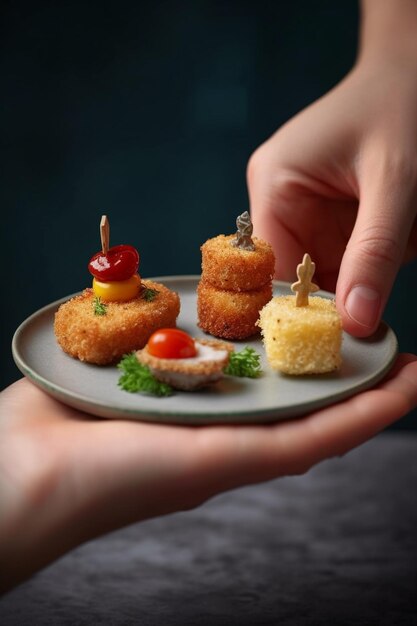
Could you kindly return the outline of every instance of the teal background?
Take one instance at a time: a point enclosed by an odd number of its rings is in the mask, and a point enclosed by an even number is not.
[[[1,192],[0,252],[3,268],[1,298],[1,388],[20,377],[11,357],[10,344],[14,330],[27,316],[49,302],[78,291],[91,282],[86,263],[100,247],[98,224],[103,212],[110,217],[111,243],[131,243],[140,250],[142,276],[200,273],[200,244],[215,234],[234,231],[236,215],[248,208],[245,172],[249,155],[286,120],[334,86],[352,66],[356,55],[358,12],[356,2],[331,0],[280,2],[219,1],[151,2],[17,2],[2,2],[0,42],[1,94]],[[402,269],[384,317],[398,335],[401,350],[417,352],[416,285],[417,263]],[[415,428],[415,415],[403,420],[397,427]]]

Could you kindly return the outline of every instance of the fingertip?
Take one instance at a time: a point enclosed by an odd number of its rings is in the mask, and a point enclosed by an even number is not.
[[[339,289],[336,294],[336,305],[342,320],[343,329],[353,336],[360,338],[364,338],[373,334],[376,330],[379,324],[382,315],[383,301],[382,296],[373,288],[363,284],[356,284],[346,293],[340,293]]]

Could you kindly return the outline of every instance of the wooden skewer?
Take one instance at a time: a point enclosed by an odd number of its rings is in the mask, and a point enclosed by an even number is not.
[[[308,306],[309,302],[308,298],[309,294],[318,291],[319,287],[311,281],[315,271],[315,263],[311,261],[309,254],[304,254],[302,263],[297,266],[297,276],[299,280],[291,285],[291,290],[296,292],[296,307]]]
[[[100,233],[103,256],[107,254],[109,247],[109,235],[110,237],[109,222],[107,216],[103,215],[101,219],[100,226]]]

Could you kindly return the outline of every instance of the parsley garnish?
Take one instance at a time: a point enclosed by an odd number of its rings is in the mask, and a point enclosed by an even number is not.
[[[173,388],[169,385],[158,380],[152,373],[148,367],[140,363],[137,358],[135,352],[123,356],[122,360],[116,365],[122,373],[118,381],[118,386],[125,391],[132,393],[147,393],[161,397],[173,394]],[[239,352],[232,352],[229,357],[229,362],[225,369],[223,370],[225,374],[232,376],[255,378],[261,375],[260,356],[253,348],[246,347]]]
[[[140,392],[148,393],[158,396],[168,396],[172,394],[173,390],[170,386],[165,383],[158,381],[151,372],[148,367],[139,362],[134,352],[124,356],[117,366],[123,372],[119,379],[118,384],[123,390],[133,393]]]
[[[100,297],[96,296],[94,299],[93,304],[94,314],[99,316],[106,315],[107,313],[107,306],[102,302]]]
[[[233,351],[229,357],[229,363],[223,370],[225,374],[233,376],[255,378],[259,377],[261,373],[260,356],[253,348],[246,347],[239,352]]]
[[[145,287],[143,293],[142,292],[142,297],[147,301],[153,301],[158,293],[159,293],[157,290],[150,288]]]

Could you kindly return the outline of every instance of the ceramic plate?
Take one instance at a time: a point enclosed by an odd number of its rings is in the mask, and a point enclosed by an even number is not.
[[[263,373],[259,379],[228,377],[210,388],[194,392],[176,392],[171,397],[161,398],[122,391],[118,386],[120,371],[114,366],[96,366],[83,363],[66,355],[57,344],[53,328],[54,315],[60,304],[73,296],[68,296],[41,309],[24,321],[15,332],[12,345],[14,359],[21,372],[50,395],[66,404],[94,415],[109,418],[129,418],[147,421],[190,424],[225,423],[264,423],[295,417],[346,398],[374,385],[386,374],[395,359],[398,350],[396,336],[384,322],[372,339],[358,340],[344,333],[342,348],[343,365],[338,373],[297,377],[284,376],[271,370],[268,366],[260,337],[234,343],[237,351],[249,345],[261,353]],[[152,277],[177,292],[181,299],[181,312],[176,325],[196,337],[206,336],[197,326],[196,305],[196,289],[199,276]],[[289,283],[274,282],[274,296],[291,293]],[[334,297],[326,292],[318,292],[323,297]]]

